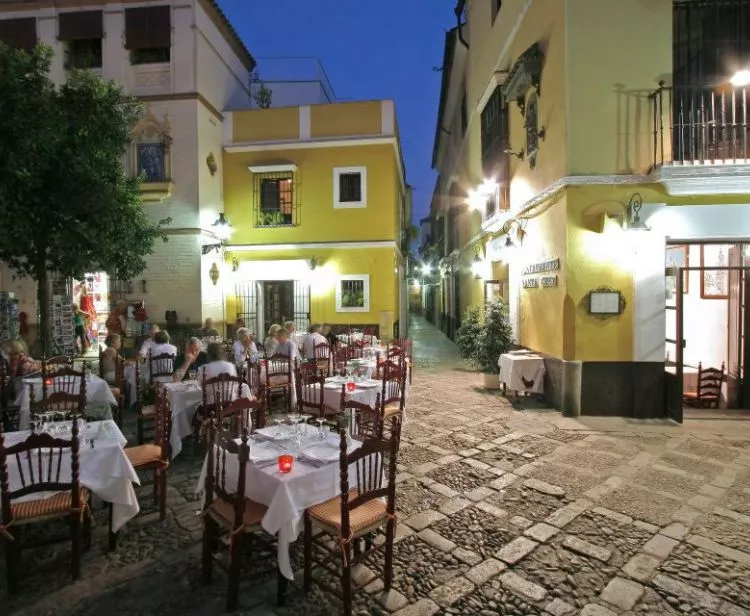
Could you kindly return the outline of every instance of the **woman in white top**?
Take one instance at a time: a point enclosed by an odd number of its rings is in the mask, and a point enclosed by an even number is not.
[[[234,364],[224,359],[222,347],[220,343],[209,343],[206,352],[208,363],[198,368],[197,375],[197,380],[202,388],[204,380],[209,380],[222,374],[226,374],[236,377],[238,372]],[[214,396],[213,387],[210,387],[206,393],[206,402],[211,404],[214,400]]]
[[[249,359],[253,363],[257,362],[258,355],[258,351],[256,346],[251,337],[249,330],[245,328],[239,328],[236,333],[236,339],[232,347],[232,353],[235,365],[244,365],[245,361]]]
[[[328,340],[320,333],[321,325],[315,324],[309,328],[309,332],[307,336],[305,336],[302,346],[305,358],[309,360],[315,359],[315,346],[322,344],[328,345]]]
[[[281,329],[281,325],[277,324],[273,324],[269,329],[267,337],[264,342],[264,346],[267,358],[274,355],[276,351],[276,347],[278,346],[277,335],[280,329]]]
[[[150,326],[149,336],[142,344],[138,353],[139,357],[143,358],[147,358],[150,350],[152,350],[156,345],[154,338],[156,333],[160,331],[160,327],[155,323]]]

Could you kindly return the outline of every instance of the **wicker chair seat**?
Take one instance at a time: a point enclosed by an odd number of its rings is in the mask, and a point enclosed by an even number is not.
[[[141,410],[141,416],[148,418],[152,418],[156,416],[156,405],[144,405]]]
[[[221,498],[216,498],[205,512],[209,515],[218,523],[227,528],[231,529],[234,523],[234,505],[231,503]],[[243,522],[244,532],[253,532],[257,531],[260,524],[267,511],[266,506],[246,498],[245,503]]]
[[[353,537],[360,537],[380,527],[388,521],[385,501],[378,499],[374,499],[364,503],[350,511],[350,527]],[[337,537],[341,532],[341,497],[336,497],[308,509],[309,516],[327,533]],[[352,500],[358,496],[358,492],[355,488],[349,491],[349,500]]]
[[[290,378],[285,374],[283,375],[270,375],[268,378],[268,382],[270,387],[276,387],[287,386],[291,384]]]
[[[161,458],[162,452],[160,446],[153,444],[144,444],[142,445],[125,448],[124,451],[128,459],[134,468],[146,466],[150,466],[157,463],[161,464],[163,462]]]
[[[38,522],[45,519],[59,517],[70,514],[72,507],[72,493],[69,491],[56,493],[53,497],[11,503],[11,513],[14,524],[22,524]],[[90,495],[89,491],[81,486],[80,490],[81,510],[80,515],[83,517]]]

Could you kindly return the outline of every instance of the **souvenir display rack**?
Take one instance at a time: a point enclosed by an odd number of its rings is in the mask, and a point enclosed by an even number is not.
[[[71,281],[64,279],[53,279],[51,284],[50,305],[50,323],[52,348],[55,355],[75,355],[75,336],[72,307],[72,294]]]
[[[0,340],[7,340],[19,338],[20,333],[20,326],[18,306],[18,302],[14,293],[0,292]]]

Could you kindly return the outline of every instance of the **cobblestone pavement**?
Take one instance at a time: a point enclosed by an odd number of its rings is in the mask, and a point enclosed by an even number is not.
[[[455,615],[633,616],[638,615],[750,616],[750,422],[687,422],[682,428],[665,422],[633,422],[618,419],[572,420],[548,410],[515,408],[502,396],[479,388],[480,378],[457,362],[452,344],[422,321],[411,331],[415,339],[415,370],[399,465],[398,522],[394,590],[383,597],[377,583],[356,594],[356,613],[406,616]],[[0,614],[131,615],[221,614],[227,580],[219,573],[209,587],[199,582],[200,522],[192,496],[201,463],[188,444],[169,475],[169,518],[162,524],[155,513],[145,512],[125,527],[117,553],[106,554],[106,511],[97,509],[93,548],[84,556],[82,580],[73,585],[68,578],[68,546],[24,554],[24,591],[10,601],[0,593]],[[293,587],[286,608],[274,606],[274,580],[250,570],[243,580],[240,613],[258,616],[339,614],[337,599],[315,592],[307,597]],[[367,562],[367,568],[378,573],[382,565],[380,557]]]

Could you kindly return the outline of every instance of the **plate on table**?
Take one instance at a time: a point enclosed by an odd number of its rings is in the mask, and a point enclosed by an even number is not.
[[[260,464],[277,460],[278,457],[284,453],[282,449],[276,445],[272,441],[264,440],[250,441],[249,461],[255,464]]]
[[[253,431],[253,436],[261,440],[270,441],[276,441],[287,440],[292,437],[292,426],[287,424],[283,424],[279,425],[275,425]]]
[[[370,389],[379,387],[383,384],[377,380],[370,379],[368,380],[357,383],[358,388],[366,389]]]

